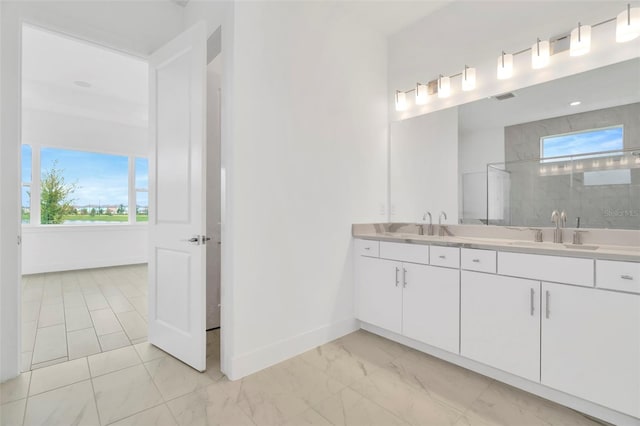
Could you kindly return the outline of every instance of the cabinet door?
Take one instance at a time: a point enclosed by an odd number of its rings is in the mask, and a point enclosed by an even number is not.
[[[461,272],[461,354],[477,361],[537,382],[540,374],[540,283],[536,281],[465,271]]]
[[[410,264],[403,264],[403,316],[402,329],[405,336],[454,353],[459,353],[459,270]]]
[[[398,262],[361,256],[357,260],[357,291],[356,295],[357,307],[357,315],[360,320],[397,333],[401,333],[402,286],[401,282],[402,276],[402,264]]]
[[[636,417],[640,417],[640,296],[543,282],[542,356],[541,380],[543,384]]]

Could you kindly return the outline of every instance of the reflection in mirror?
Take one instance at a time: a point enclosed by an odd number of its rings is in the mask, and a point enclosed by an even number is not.
[[[572,164],[572,174],[564,180],[541,179],[540,172],[546,157],[564,154],[584,154],[595,151],[617,151],[616,156],[602,162],[635,161],[631,151],[640,149],[640,58],[627,61],[546,83],[514,91],[515,96],[501,101],[494,97],[459,106],[459,222],[464,223],[488,223],[521,226],[549,226],[549,214],[554,209],[565,209],[573,221],[567,225],[575,226],[575,219],[580,216],[583,227],[640,229],[640,169],[632,168],[615,171],[591,170],[578,171]],[[487,175],[488,163],[503,163],[501,167],[493,167]],[[557,169],[561,164],[548,164],[547,170]],[[620,150],[628,151],[623,157]]]
[[[554,210],[567,212],[567,227],[629,229],[640,229],[640,150],[617,150],[587,154],[490,164],[487,169],[488,185],[487,211],[489,224],[540,227],[550,226],[550,214]],[[594,145],[594,149],[612,140],[605,138]]]

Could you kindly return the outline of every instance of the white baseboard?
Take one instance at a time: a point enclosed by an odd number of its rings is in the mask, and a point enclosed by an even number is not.
[[[528,380],[472,360],[468,358],[410,339],[406,337],[367,323],[361,322],[362,329],[436,357],[494,379],[546,399],[568,407],[591,416],[616,425],[630,425],[640,426],[640,420],[630,416],[585,400]]]
[[[311,349],[329,342],[359,329],[360,325],[359,321],[354,318],[350,318],[321,327],[274,343],[245,354],[240,355],[231,359],[229,371],[225,373],[230,380],[236,380],[296,356]]]
[[[65,263],[48,264],[44,263],[33,265],[23,268],[22,273],[24,275],[44,273],[98,268],[116,266],[120,266],[147,263],[148,261],[147,256],[141,257],[134,257],[110,259],[94,259],[77,262],[78,261],[63,262]]]

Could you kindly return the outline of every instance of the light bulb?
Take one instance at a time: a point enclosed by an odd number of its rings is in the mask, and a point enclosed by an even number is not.
[[[417,83],[416,87],[415,96],[415,103],[418,105],[423,105],[427,103],[428,97],[428,89],[427,85]]]
[[[475,89],[476,85],[476,69],[474,68],[465,66],[465,68],[462,74],[462,91],[469,91]]]
[[[550,44],[548,40],[542,40],[538,39],[536,43],[532,45],[531,63],[533,69],[540,69],[545,67],[549,64],[550,58]]]
[[[626,10],[618,14],[616,21],[616,42],[626,42],[637,38],[640,34],[640,8],[636,7],[632,9],[629,3]]]
[[[407,106],[406,93],[402,91],[396,91],[396,111],[402,111],[406,110]]]
[[[507,79],[513,76],[513,55],[502,52],[502,55],[499,56],[497,62],[497,78],[502,80],[503,79]]]
[[[582,25],[579,23],[577,28],[576,28],[571,31],[570,44],[570,56],[578,56],[586,54],[590,51],[591,41],[591,26],[587,25]]]
[[[439,80],[438,81],[438,97],[441,98],[446,98],[446,97],[450,96],[451,91],[450,82],[450,77],[440,76]]]

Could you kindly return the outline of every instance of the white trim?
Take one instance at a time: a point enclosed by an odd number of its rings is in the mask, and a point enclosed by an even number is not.
[[[454,364],[507,384],[546,399],[568,407],[613,424],[626,425],[640,425],[639,419],[630,416],[607,408],[602,406],[548,387],[539,383],[528,380],[472,360],[468,358],[419,342],[367,323],[361,322],[361,328],[375,334]]]
[[[61,263],[55,264],[39,265],[31,270],[26,275],[54,272],[78,270],[99,268],[119,266],[142,264],[146,264],[148,260],[146,257],[139,257],[135,258],[127,257],[129,258],[107,259],[99,259],[87,262]]]
[[[230,359],[229,369],[227,375],[230,380],[237,380],[248,375],[266,368],[293,357],[343,336],[358,330],[360,327],[359,321],[354,318],[350,318],[326,325],[274,343]]]

